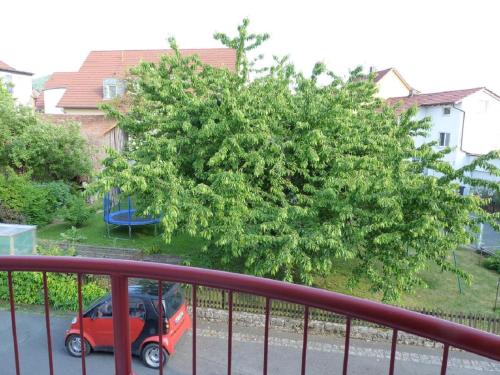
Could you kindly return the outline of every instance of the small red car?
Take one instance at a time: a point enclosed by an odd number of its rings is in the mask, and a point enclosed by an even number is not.
[[[129,301],[130,333],[132,345],[132,354],[140,357],[145,365],[152,368],[159,368],[160,363],[159,348],[158,320],[159,316],[157,283],[151,282],[141,282],[137,285],[129,286]],[[167,363],[169,356],[173,354],[177,343],[182,336],[191,326],[191,319],[188,314],[182,290],[179,284],[162,284],[164,289],[163,300],[163,315],[165,319],[162,339],[163,364]],[[91,351],[113,351],[113,339],[111,295],[107,295],[94,303],[83,314],[83,332],[85,340],[85,355],[90,354]],[[65,344],[68,351],[71,355],[77,357],[81,357],[80,328],[79,320],[76,316],[71,323],[70,329],[66,331]]]

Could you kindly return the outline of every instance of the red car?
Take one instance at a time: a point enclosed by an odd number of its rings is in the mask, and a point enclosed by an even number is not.
[[[129,286],[129,303],[130,331],[132,346],[132,354],[140,357],[145,365],[152,368],[159,368],[160,361],[159,350],[158,320],[159,316],[157,283],[152,282],[142,282],[137,285]],[[162,350],[164,358],[162,363],[167,364],[169,356],[173,354],[177,343],[182,336],[191,326],[191,320],[186,307],[182,290],[179,284],[163,284],[165,291],[163,295],[163,314],[165,318],[163,335]],[[83,313],[85,346],[85,355],[90,354],[91,351],[113,351],[113,340],[111,295],[107,295],[96,302]],[[79,318],[75,317],[71,323],[70,329],[66,331],[65,344],[68,351],[71,355],[77,357],[81,357],[80,330]]]

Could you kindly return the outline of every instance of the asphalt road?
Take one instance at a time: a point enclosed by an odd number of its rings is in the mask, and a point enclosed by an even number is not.
[[[17,312],[17,322],[22,374],[38,375],[49,374],[44,316],[36,313]],[[227,328],[225,324],[204,322],[199,320],[197,333],[197,372],[202,375],[227,374]],[[249,375],[262,374],[263,348],[263,329],[238,327],[234,326],[233,337],[233,374]],[[302,335],[271,330],[269,341],[269,374],[300,374],[300,365],[302,346]],[[343,340],[330,336],[309,335],[307,357],[307,374],[340,374],[343,360]],[[388,373],[390,349],[390,343],[374,343],[353,340],[350,347],[349,366],[349,374],[381,374]],[[440,368],[441,350],[428,348],[398,345],[396,361],[396,374],[439,374]],[[67,375],[81,374],[81,360],[68,355],[63,342],[65,329],[69,326],[70,317],[53,316],[51,320],[55,374]],[[459,375],[472,374],[500,374],[500,362],[494,362],[484,358],[451,350],[447,374]],[[0,375],[15,375],[10,319],[8,311],[0,311]],[[184,375],[191,374],[191,332],[183,337],[168,364],[165,373],[171,375]],[[113,354],[93,353],[87,359],[87,375],[114,375]],[[147,375],[159,373],[143,366],[139,359],[134,358],[133,367],[137,375]]]

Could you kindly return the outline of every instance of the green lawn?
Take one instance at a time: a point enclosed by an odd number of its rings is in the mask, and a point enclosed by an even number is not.
[[[405,295],[399,303],[403,306],[415,309],[426,308],[450,311],[492,313],[496,290],[496,285],[499,275],[495,272],[486,269],[478,264],[482,257],[469,250],[461,249],[456,252],[458,265],[473,276],[472,285],[467,286],[462,282],[462,295],[458,290],[456,277],[450,273],[443,273],[434,266],[421,274],[428,285],[427,289],[419,289],[414,295]],[[175,236],[169,244],[165,243],[160,236],[154,237],[154,228],[150,226],[134,228],[132,238],[128,239],[128,229],[124,227],[111,231],[111,238],[107,238],[105,225],[102,218],[102,213],[96,213],[79,232],[87,238],[83,243],[106,246],[136,248],[149,253],[161,253],[181,256],[190,260],[192,265],[205,266],[203,258],[200,254],[200,250],[203,245],[203,240],[182,233]],[[370,292],[366,282],[361,282],[354,290],[350,290],[345,286],[351,271],[351,263],[338,261],[333,274],[326,278],[317,278],[316,286],[335,291],[356,296],[380,301],[381,295]],[[61,240],[60,234],[71,227],[66,224],[53,224],[42,228],[37,232],[40,239]],[[499,308],[496,313],[500,315]]]
[[[96,212],[83,228],[79,228],[79,233],[87,238],[82,243],[94,245],[129,248],[136,248],[148,253],[159,253],[175,255],[196,259],[203,244],[202,240],[182,233],[173,237],[171,243],[166,244],[160,235],[155,237],[154,232],[154,226],[150,225],[146,226],[141,226],[132,228],[132,237],[128,238],[128,227],[119,227],[112,230],[110,237],[107,236],[106,227],[102,216],[102,212]],[[41,239],[61,241],[62,239],[60,234],[70,229],[70,225],[62,223],[48,225],[37,230],[37,236]]]
[[[404,295],[398,304],[413,309],[419,309],[423,308],[436,310],[492,314],[495,300],[497,280],[499,279],[499,274],[484,268],[478,263],[484,258],[470,250],[461,249],[456,251],[458,265],[472,275],[472,284],[468,287],[462,280],[462,295],[459,291],[456,276],[447,272],[442,272],[435,266],[431,266],[429,270],[422,273],[422,277],[429,286],[424,289],[418,289],[413,295]],[[353,290],[347,289],[346,284],[351,268],[350,264],[346,262],[339,262],[334,273],[330,277],[317,279],[317,286],[335,291],[360,297],[380,301],[381,294],[370,293],[367,282],[362,282]],[[495,312],[500,316],[500,308]]]

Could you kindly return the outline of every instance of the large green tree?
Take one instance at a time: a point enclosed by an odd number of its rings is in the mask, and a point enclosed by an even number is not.
[[[414,121],[415,108],[399,116],[375,96],[377,86],[357,69],[345,80],[328,71],[323,64],[316,64],[310,77],[299,73],[287,59],[278,59],[269,67],[253,73],[248,53],[266,39],[267,35],[248,34],[248,20],[244,20],[235,39],[220,33],[214,37],[238,52],[235,70],[215,68],[204,64],[195,56],[183,57],[172,40],[173,55],[162,57],[158,64],[144,63],[133,69],[126,98],[127,111],[108,105],[107,110],[130,136],[130,149],[122,154],[109,154],[104,171],[93,189],[103,191],[115,187],[136,195],[143,211],[162,215],[166,242],[177,229],[206,239],[206,251],[215,266],[297,282],[311,284],[315,274],[328,274],[338,259],[350,259],[356,265],[352,281],[366,277],[375,291],[382,291],[386,300],[391,300],[421,284],[419,272],[431,263],[466,277],[448,261],[448,254],[459,245],[470,242],[478,221],[494,220],[480,208],[484,201],[475,196],[460,196],[457,191],[461,181],[498,190],[498,185],[467,178],[467,171],[479,165],[497,173],[486,161],[497,153],[478,159],[474,165],[455,172],[442,158],[447,151],[435,152],[431,143],[415,147],[413,137],[427,133],[431,125],[428,120]],[[425,168],[440,171],[441,177],[424,176]]]
[[[30,173],[33,179],[41,181],[63,180],[67,182],[76,182],[83,176],[89,175],[91,170],[90,152],[87,142],[80,132],[78,124],[69,123],[54,125],[35,114],[32,109],[24,106],[17,105],[12,97],[0,82],[0,167],[10,166],[20,173]]]

